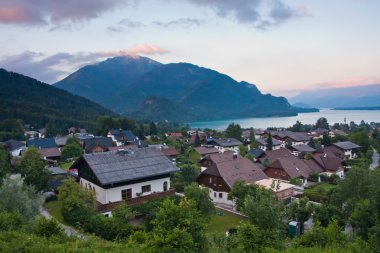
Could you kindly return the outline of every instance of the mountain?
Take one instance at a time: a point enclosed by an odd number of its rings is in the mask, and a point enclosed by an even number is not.
[[[351,87],[326,89],[308,91],[304,91],[289,100],[294,106],[297,103],[305,103],[311,106],[321,108],[336,108],[359,107],[373,107],[380,106],[380,84],[375,84],[373,85],[368,85]]]
[[[238,82],[228,76],[212,70],[187,63],[178,63],[162,64],[145,57],[131,57],[125,56],[112,58],[94,65],[90,65],[80,69],[54,85],[78,95],[84,96],[114,111],[127,115],[133,115],[143,119],[149,119],[179,121],[188,121],[231,119],[246,117],[284,116],[297,115],[295,110],[284,97],[275,97],[269,94],[262,94],[255,85],[244,82]]]
[[[96,117],[102,115],[113,115],[114,113],[107,109],[85,98],[75,95],[63,90],[41,82],[26,76],[0,69],[0,120],[11,119],[21,119],[26,123],[39,127],[43,127],[49,122],[53,122],[60,126],[67,127],[75,126],[88,127],[93,126]]]

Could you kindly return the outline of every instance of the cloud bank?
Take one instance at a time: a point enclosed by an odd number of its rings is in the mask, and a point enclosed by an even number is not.
[[[67,21],[71,21],[74,22],[88,20],[99,17],[103,13],[114,9],[118,7],[130,3],[130,0],[104,0],[99,1],[93,0],[1,0],[0,5],[0,23],[11,24],[38,25],[42,25],[50,23],[57,24]]]

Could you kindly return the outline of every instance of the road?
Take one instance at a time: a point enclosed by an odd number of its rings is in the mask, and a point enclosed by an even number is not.
[[[374,149],[374,152],[372,158],[372,162],[370,166],[370,170],[371,168],[372,170],[379,166],[379,161],[380,157],[378,152]]]
[[[57,221],[62,227],[63,228],[66,235],[69,236],[75,236],[79,238],[86,238],[83,235],[74,229]],[[54,219],[50,214],[49,212],[42,208],[41,207],[40,214],[43,216],[48,219]]]

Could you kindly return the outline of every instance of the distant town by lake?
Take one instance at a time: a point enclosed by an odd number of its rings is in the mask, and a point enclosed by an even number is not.
[[[207,128],[222,130],[226,128],[229,124],[233,122],[241,125],[242,128],[248,128],[252,127],[256,128],[281,127],[290,127],[298,120],[304,124],[314,124],[318,118],[323,117],[327,118],[327,119],[330,124],[339,123],[344,123],[345,119],[347,123],[353,121],[358,124],[362,119],[366,122],[380,122],[380,110],[342,110],[322,109],[318,112],[310,113],[301,113],[296,116],[288,117],[277,117],[255,118],[249,118],[226,120],[213,121],[193,122],[188,124],[193,128],[198,128],[202,129]]]

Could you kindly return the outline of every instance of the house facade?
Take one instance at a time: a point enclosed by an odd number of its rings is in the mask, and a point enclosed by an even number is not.
[[[214,139],[207,144],[214,146],[217,150],[218,148],[219,152],[223,153],[227,151],[239,152],[239,145],[242,145],[242,142],[234,138],[222,138],[218,139]]]
[[[201,165],[207,167],[201,173],[197,180],[199,184],[208,189],[211,200],[215,203],[228,205],[234,208],[234,203],[230,200],[228,200],[228,194],[231,190],[235,182],[239,181],[243,181],[247,183],[254,183],[260,180],[268,178],[263,172],[261,166],[252,162],[250,160],[232,152],[227,152],[220,154],[213,154],[201,160]]]
[[[259,143],[259,148],[263,150],[263,151],[267,151],[267,139],[262,138],[259,138],[255,140]],[[272,149],[275,150],[282,148],[283,145],[282,142],[276,139],[272,138],[272,144],[273,142]]]
[[[106,205],[112,203],[126,202],[133,199],[168,191],[171,187],[170,176],[171,173],[179,171],[168,158],[157,149],[153,148],[141,148],[137,149],[132,149],[99,153],[85,154],[73,164],[72,168],[77,169],[80,183],[81,186],[96,193],[96,199],[99,205]]]
[[[344,152],[345,157],[349,159],[353,159],[357,157],[357,153],[360,149],[361,147],[358,145],[349,141],[346,141],[342,142],[332,143],[334,144],[332,145]]]
[[[22,151],[26,150],[26,144],[22,142],[14,140],[9,140],[3,143],[5,147],[13,157],[17,157],[21,155]]]

